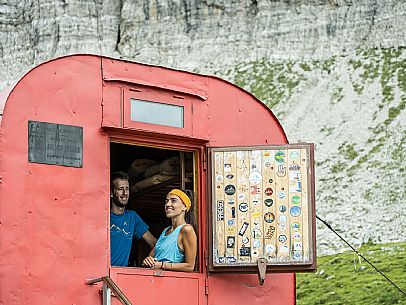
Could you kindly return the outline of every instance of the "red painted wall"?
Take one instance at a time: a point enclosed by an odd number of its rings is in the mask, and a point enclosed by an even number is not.
[[[108,141],[100,132],[98,128],[101,124],[101,94],[100,59],[96,57],[82,56],[75,56],[49,62],[34,69],[21,79],[10,94],[5,106],[1,129],[1,172],[0,197],[1,233],[2,239],[0,249],[0,303],[9,305],[18,304],[98,304],[100,298],[96,288],[84,285],[84,279],[108,274],[107,253],[109,182]],[[83,146],[84,152],[83,168],[28,163],[28,120],[83,126],[84,140]]]
[[[13,88],[7,98],[0,124],[0,233],[2,237],[0,248],[0,304],[101,304],[100,285],[92,286],[85,285],[85,280],[110,274],[136,304],[150,304],[152,299],[147,297],[152,294],[157,303],[168,304],[177,296],[176,288],[186,281],[192,288],[187,296],[191,299],[196,292],[195,304],[294,304],[294,274],[268,275],[264,286],[259,287],[256,275],[211,275],[206,282],[206,269],[202,263],[202,272],[189,274],[173,273],[167,277],[156,277],[148,270],[137,268],[123,268],[131,271],[129,275],[119,273],[121,268],[109,270],[109,135],[101,131],[100,127],[134,128],[160,133],[174,134],[173,130],[155,125],[139,125],[129,122],[122,99],[131,88],[138,87],[158,96],[182,95],[186,103],[190,103],[192,113],[190,129],[175,131],[177,135],[208,140],[209,146],[234,146],[288,143],[283,129],[270,111],[250,94],[231,84],[216,78],[151,66],[88,55],[75,55],[54,60],[38,66],[25,75]],[[83,168],[78,168],[32,163],[28,163],[28,120],[79,126],[83,127]],[[156,292],[157,286],[174,292],[169,297]],[[202,236],[201,245],[207,248],[207,236]],[[205,295],[206,283],[210,294]],[[206,209],[204,199],[200,208]],[[205,188],[205,180],[200,185]],[[203,233],[206,228],[202,223]]]

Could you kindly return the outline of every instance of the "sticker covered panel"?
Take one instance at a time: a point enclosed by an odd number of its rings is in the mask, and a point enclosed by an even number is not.
[[[312,255],[313,235],[311,229],[312,213],[311,208],[312,194],[311,183],[312,175],[309,156],[312,152],[310,144],[289,144],[291,145],[245,148],[224,148],[212,149],[212,169],[213,177],[212,181],[213,249],[213,266],[225,267],[232,266],[249,266],[256,265],[258,258],[266,258],[269,265],[279,265],[312,264]]]

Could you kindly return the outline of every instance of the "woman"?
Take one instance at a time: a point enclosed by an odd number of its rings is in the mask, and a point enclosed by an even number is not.
[[[191,206],[191,200],[186,193],[178,189],[173,189],[167,194],[165,208],[166,217],[170,218],[172,225],[164,229],[154,247],[151,251],[148,257],[144,259],[143,266],[153,269],[161,269],[175,271],[181,271],[192,272],[194,269],[197,250],[197,236],[192,226],[186,223],[185,219],[185,215],[189,210]]]

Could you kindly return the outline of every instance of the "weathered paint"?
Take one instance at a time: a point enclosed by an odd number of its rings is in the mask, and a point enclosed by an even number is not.
[[[140,268],[109,268],[109,144],[111,138],[120,138],[131,141],[160,143],[166,147],[196,149],[202,161],[206,146],[232,146],[288,143],[282,128],[268,108],[244,90],[218,78],[91,55],[73,55],[53,60],[38,66],[25,75],[0,101],[2,108],[0,135],[0,224],[2,240],[0,246],[0,303],[9,305],[18,304],[101,304],[100,285],[86,286],[84,280],[109,274],[135,304],[294,304],[294,274],[268,274],[264,286],[259,286],[256,275],[207,274],[204,258],[208,243],[207,234],[201,234],[199,242],[200,272],[190,273],[163,272],[159,274]],[[28,163],[28,120],[79,126],[83,127],[83,168]],[[156,99],[179,99],[189,106],[190,114],[188,128],[182,129],[131,122],[123,98],[132,96]],[[200,193],[200,210],[206,212],[206,174],[200,165],[201,175],[198,182]],[[198,232],[207,232],[207,220],[202,212]]]

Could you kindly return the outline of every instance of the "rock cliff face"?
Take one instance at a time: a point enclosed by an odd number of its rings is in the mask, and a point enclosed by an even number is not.
[[[358,48],[391,47],[405,46],[406,42],[405,28],[406,24],[406,0],[232,0],[194,0],[142,1],[122,0],[94,1],[9,0],[0,4],[0,52],[1,56],[0,73],[2,84],[12,81],[29,67],[59,55],[82,52],[101,54],[207,73],[219,73],[240,63],[265,59],[300,60],[326,59]]]
[[[0,90],[17,79],[32,66],[56,56],[75,53],[94,53],[205,73],[216,74],[244,87],[270,106],[282,123],[291,142],[306,141],[316,143],[317,214],[328,221],[352,243],[359,244],[367,241],[380,242],[405,240],[406,175],[405,171],[406,157],[406,76],[406,0],[201,0],[135,1],[125,0],[95,1],[9,0],[0,4]],[[338,251],[345,246],[318,222],[318,249],[321,254]]]

